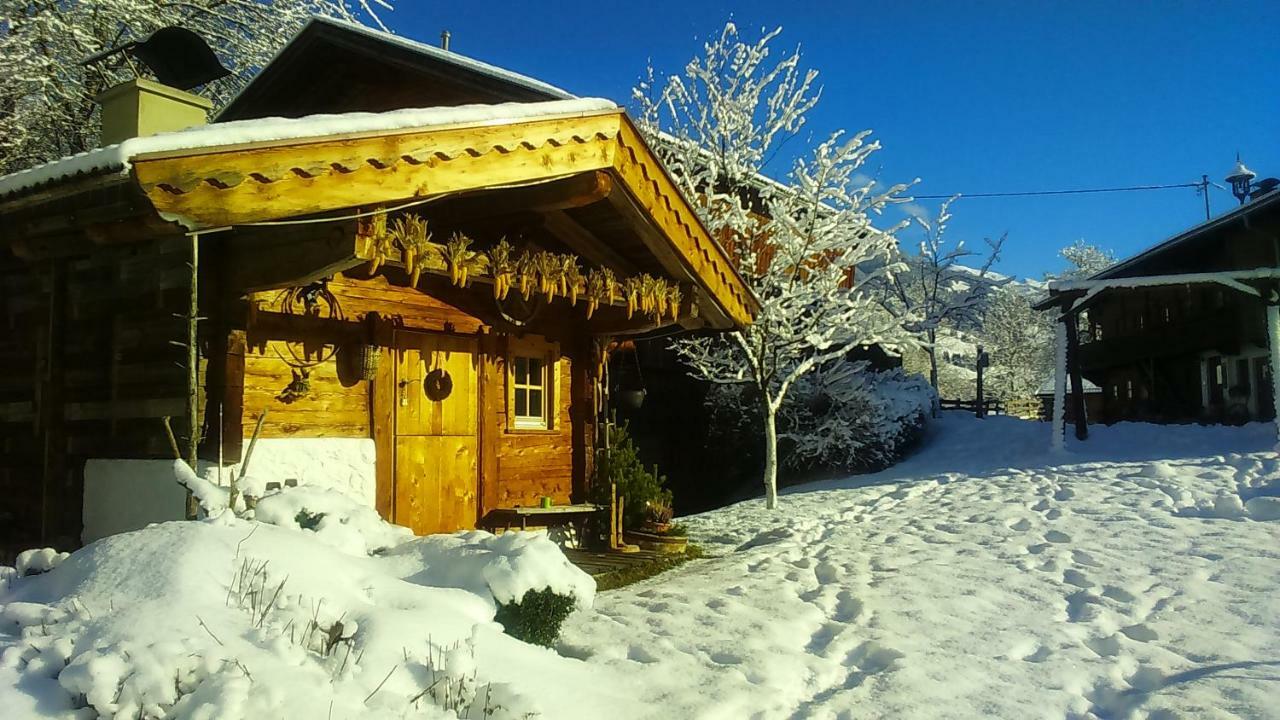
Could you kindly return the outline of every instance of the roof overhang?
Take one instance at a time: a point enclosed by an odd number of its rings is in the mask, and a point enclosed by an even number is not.
[[[608,176],[607,204],[642,241],[668,275],[699,289],[711,327],[743,327],[752,321],[760,306],[723,249],[710,235],[626,114],[620,108],[509,120],[495,120],[272,140],[234,145],[214,145],[136,154],[129,159],[128,189],[155,209],[150,214],[193,232],[337,213],[355,208],[393,207],[413,201],[431,201],[488,192],[501,203],[501,192],[583,176]],[[74,183],[62,182],[40,188],[44,199],[52,199]]]

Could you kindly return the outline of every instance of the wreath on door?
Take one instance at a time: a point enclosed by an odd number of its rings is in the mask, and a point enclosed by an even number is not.
[[[453,382],[449,373],[442,368],[437,368],[430,371],[423,379],[423,390],[428,399],[439,402],[447,398],[453,390]]]

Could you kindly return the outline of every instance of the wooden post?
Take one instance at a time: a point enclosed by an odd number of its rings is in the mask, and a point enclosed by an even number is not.
[[[976,372],[976,417],[980,419],[985,417],[984,369],[986,366],[986,355],[983,346],[979,345],[977,349]]]
[[[1088,437],[1087,422],[1079,355],[1079,343],[1077,315],[1069,310],[1064,319],[1065,330],[1067,335],[1067,359],[1069,364],[1075,429],[1075,434],[1078,440],[1084,440]]]
[[[1267,325],[1273,399],[1273,406],[1277,411],[1275,423],[1277,428],[1277,447],[1280,447],[1280,306],[1274,288],[1270,293],[1267,306]]]
[[[1064,436],[1065,400],[1067,343],[1064,317],[1059,317],[1055,325],[1055,358],[1054,381],[1054,395],[1052,411],[1052,434],[1051,438],[1052,448],[1059,451],[1065,449]]]
[[[64,374],[66,309],[67,264],[66,260],[55,260],[50,265],[50,287],[44,373],[38,409],[42,439],[42,468],[40,533],[41,541],[48,545],[53,541],[59,500],[64,501],[66,441],[64,429],[64,407],[65,379]]]
[[[199,309],[198,281],[199,273],[199,233],[189,233],[190,243],[190,279],[186,345],[187,383],[187,400],[186,411],[188,423],[187,452],[186,461],[193,472],[198,472],[198,453],[201,427],[198,404],[199,392],[199,358],[198,335]],[[198,516],[199,506],[197,500],[189,491],[187,497],[187,519],[193,519]]]

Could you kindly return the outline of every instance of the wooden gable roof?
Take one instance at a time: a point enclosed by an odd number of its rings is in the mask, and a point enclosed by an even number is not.
[[[217,116],[218,122],[270,117],[300,117],[317,113],[376,112],[404,108],[507,102],[533,102],[574,98],[573,94],[536,79],[414,40],[334,19],[314,17]]]

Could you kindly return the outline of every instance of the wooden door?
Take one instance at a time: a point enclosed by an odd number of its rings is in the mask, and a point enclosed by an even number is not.
[[[446,335],[396,331],[395,411],[394,416],[395,473],[394,521],[421,535],[473,528],[476,520],[478,480],[478,425],[477,340]]]

